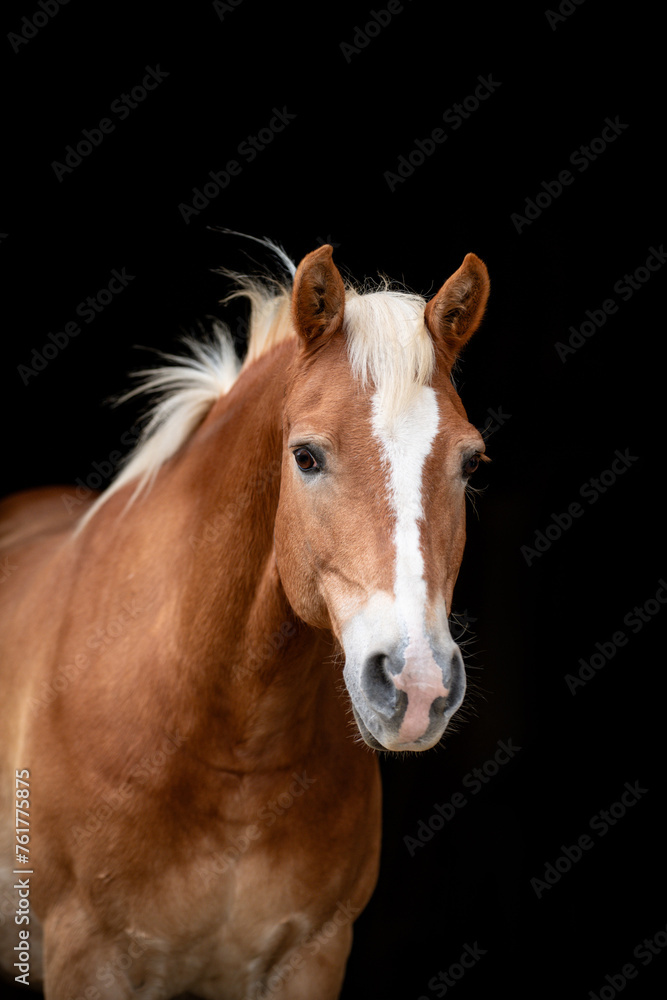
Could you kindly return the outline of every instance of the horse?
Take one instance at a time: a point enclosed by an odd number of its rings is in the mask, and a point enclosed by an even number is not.
[[[463,555],[467,482],[484,459],[485,440],[467,418],[451,374],[459,353],[482,320],[489,292],[488,269],[472,252],[430,300],[387,283],[361,287],[343,279],[326,244],[294,264],[276,244],[264,242],[279,257],[284,276],[235,275],[234,295],[250,300],[248,348],[242,364],[223,325],[151,371],[137,389],[153,402],[146,427],[125,465],[105,490],[74,505],[58,486],[25,491],[3,500],[1,557],[8,570],[0,592],[2,626],[2,844],[0,962],[9,977],[43,990],[47,1000],[164,1000],[186,994],[207,1000],[333,1000],[340,995],[355,922],[373,893],[378,876],[381,836],[380,753],[420,753],[437,746],[465,694],[464,659],[448,628],[453,591]]]

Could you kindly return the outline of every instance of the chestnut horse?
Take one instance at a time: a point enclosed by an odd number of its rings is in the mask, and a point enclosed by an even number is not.
[[[150,372],[143,390],[161,393],[143,436],[121,473],[105,492],[83,503],[58,487],[11,496],[3,505],[2,666],[2,843],[0,961],[9,977],[42,989],[49,1000],[163,1000],[185,993],[207,999],[332,1000],[340,995],[354,922],[375,889],[380,852],[381,794],[377,751],[424,751],[437,745],[466,691],[462,658],[447,621],[464,547],[466,483],[484,455],[484,439],[469,422],[450,377],[457,355],[482,320],[490,287],[485,265],[471,253],[431,300],[380,286],[371,291],[345,286],[327,244],[308,254],[284,282],[235,277],[252,304],[248,354],[240,370],[229,336],[219,326],[214,343],[191,345],[192,356]]]

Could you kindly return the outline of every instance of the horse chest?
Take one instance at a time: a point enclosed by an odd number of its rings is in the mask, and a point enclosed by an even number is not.
[[[207,915],[199,933],[185,945],[168,942],[170,976],[183,981],[184,988],[203,998],[262,996],[270,981],[282,984],[293,977],[296,971],[336,935],[345,938],[353,920],[362,910],[348,898],[341,901],[317,899],[306,893],[295,893],[289,881],[277,876],[270,863],[264,864],[250,857],[236,865],[234,870],[221,875],[200,897],[200,912]]]
[[[379,856],[380,803],[379,782],[365,784],[366,794],[349,797],[345,805],[330,794],[331,784],[315,771],[296,770],[270,794],[253,799],[243,809],[228,803],[225,820],[207,827],[203,824],[182,835],[161,876],[141,889],[146,904],[140,911],[128,896],[128,906],[136,915],[136,931],[157,943],[157,950],[165,954],[165,975],[182,989],[204,998],[261,996],[267,983],[307,979],[310,966],[315,971],[331,960],[333,977],[345,964],[353,923],[370,897],[376,881]],[[112,880],[100,893],[119,891]],[[165,831],[172,844],[176,830]]]
[[[309,984],[309,975],[314,976],[312,988],[316,994],[323,965],[331,964],[333,977],[341,975],[350,945],[352,924],[371,895],[377,874],[379,839],[375,830],[359,831],[357,852],[344,837],[336,852],[326,843],[327,856],[316,846],[318,837],[300,837],[300,850],[295,843],[299,825],[279,825],[277,820],[266,829],[250,824],[223,840],[226,846],[212,850],[210,840],[203,836],[193,840],[190,864],[168,874],[155,888],[138,926],[151,929],[152,950],[165,954],[163,974],[168,981],[206,1000],[273,995],[274,990],[296,982]]]

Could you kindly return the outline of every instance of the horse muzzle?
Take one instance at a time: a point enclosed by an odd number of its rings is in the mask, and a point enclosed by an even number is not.
[[[358,727],[366,743],[375,748],[393,751],[422,751],[435,746],[441,739],[449,721],[463,701],[466,685],[464,665],[460,650],[447,635],[447,642],[430,644],[424,641],[404,643],[372,652],[355,663],[356,658],[347,658],[344,674]]]

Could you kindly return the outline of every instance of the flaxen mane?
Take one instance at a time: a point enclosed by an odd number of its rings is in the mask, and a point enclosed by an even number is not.
[[[137,483],[129,503],[150,487],[160,468],[189,438],[218,399],[229,391],[243,370],[280,343],[296,336],[291,319],[291,280],[267,279],[221,270],[236,286],[223,302],[245,297],[250,305],[248,344],[245,359],[241,365],[235,351],[231,334],[226,324],[216,321],[207,340],[185,337],[186,355],[160,354],[166,365],[134,373],[142,381],[119,399],[119,403],[138,396],[158,397],[150,408],[140,439],[111,484],[92,505],[79,524],[79,531],[114,494],[131,483]],[[429,384],[434,365],[433,344],[424,324],[425,299],[416,294],[390,289],[387,281],[379,288],[346,287],[344,328],[352,371],[364,383],[374,384],[380,391],[380,405],[386,414],[399,413],[417,386]],[[293,280],[296,267],[281,249],[266,239],[261,243],[275,253]]]

